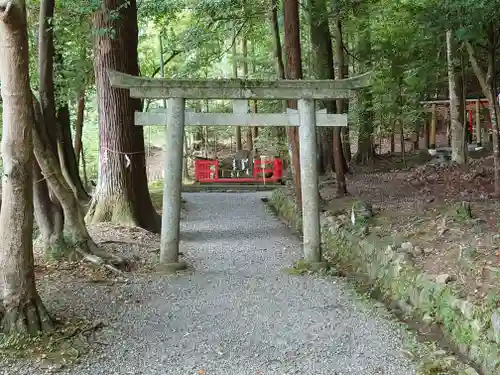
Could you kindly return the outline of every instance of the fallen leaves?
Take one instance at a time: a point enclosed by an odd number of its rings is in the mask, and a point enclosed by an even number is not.
[[[495,277],[495,272],[489,272],[483,277],[476,277],[485,264],[500,265],[500,236],[496,236],[499,226],[500,204],[491,199],[494,191],[493,182],[493,161],[492,156],[480,159],[470,158],[467,172],[453,163],[439,164],[428,163],[411,167],[403,170],[392,167],[386,162],[385,171],[359,174],[349,176],[348,188],[354,199],[362,199],[372,202],[373,206],[380,209],[375,224],[379,235],[400,243],[411,242],[412,246],[422,249],[416,256],[416,265],[426,270],[429,275],[452,275],[457,278],[456,282],[469,296],[472,300],[482,298],[493,288],[499,288],[500,271]],[[325,205],[331,211],[343,206],[343,200],[334,198],[335,183],[323,184],[321,195],[329,200]],[[460,257],[463,249],[473,249],[478,254],[472,259],[464,259]]]

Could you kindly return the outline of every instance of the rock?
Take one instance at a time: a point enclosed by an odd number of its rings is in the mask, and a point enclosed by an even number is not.
[[[446,284],[452,281],[453,281],[453,277],[448,274],[441,274],[436,277],[436,283],[441,284]]]
[[[402,243],[400,247],[402,248],[400,249],[404,251],[411,252],[413,249],[413,244],[410,242],[406,242]]]
[[[360,236],[368,236],[366,235],[370,234],[370,232],[369,227],[366,225],[364,225],[359,229],[358,234]]]
[[[353,204],[351,210],[351,221],[354,226],[358,221],[365,221],[373,217],[373,209],[371,203],[370,203],[366,201],[360,201]]]
[[[491,317],[491,324],[494,334],[494,338],[497,343],[500,343],[500,308],[493,312],[493,313]]]
[[[413,255],[418,256],[420,256],[424,254],[424,252],[422,248],[418,246],[415,246],[413,250]]]
[[[433,318],[431,315],[427,314],[425,314],[422,319],[422,321],[426,324],[431,324],[435,322],[434,316]]]

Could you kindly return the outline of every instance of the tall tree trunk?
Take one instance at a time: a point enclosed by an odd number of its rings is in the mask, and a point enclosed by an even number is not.
[[[480,84],[482,90],[488,101],[488,109],[490,114],[493,136],[494,174],[495,196],[500,197],[500,150],[499,127],[499,120],[500,108],[496,96],[496,51],[498,36],[495,32],[494,24],[490,24],[488,31],[488,70],[484,72],[479,63],[474,47],[468,42],[465,43],[471,64],[475,74]]]
[[[452,160],[458,164],[463,165],[466,161],[464,135],[464,113],[462,89],[462,84],[463,84],[457,63],[456,49],[452,31],[448,30],[446,33],[447,57],[449,91],[450,101],[451,140],[452,146]]]
[[[61,206],[65,218],[64,227],[65,236],[64,241],[58,250],[64,251],[64,254],[71,258],[80,258],[82,256],[93,263],[102,264],[103,261],[108,261],[117,265],[123,265],[123,259],[107,253],[99,249],[90,236],[85,225],[83,210],[77,199],[63,175],[57,156],[51,146],[48,136],[47,128],[41,113],[41,105],[33,95],[32,102],[34,124],[33,139],[33,147],[35,156],[38,163],[51,191],[53,192]]]
[[[278,5],[277,0],[271,0],[270,22],[272,34],[273,49],[275,62],[275,67],[276,73],[279,79],[285,79],[285,73],[283,57],[280,34],[279,26],[278,21]],[[277,140],[279,144],[285,143],[286,131],[284,127],[276,127],[276,134]],[[282,105],[282,109],[285,113],[287,109],[287,102],[283,100]],[[290,166],[291,164],[291,152],[290,154]]]
[[[252,41],[251,45],[252,49],[252,50],[251,54],[253,59],[254,59],[252,65],[252,74],[253,78],[254,78],[257,71],[257,64],[255,60],[256,58],[255,45],[255,41]],[[254,125],[251,129],[254,149],[255,147],[256,149],[255,142],[256,144],[256,139],[258,136],[258,127]],[[252,109],[253,113],[257,113],[258,109],[257,100],[253,100],[252,103]]]
[[[237,41],[236,28],[234,28],[234,38],[232,47],[233,63],[233,78],[238,78],[238,72]],[[236,150],[237,152],[242,150],[241,127],[237,126],[235,128]]]
[[[357,164],[367,164],[373,161],[374,156],[373,141],[372,137],[374,129],[373,124],[372,93],[370,88],[359,90],[358,98],[359,114],[358,150],[354,158]],[[371,66],[371,38],[369,29],[365,27],[365,29],[358,42],[358,50],[362,60],[360,64],[363,70],[369,70]]]
[[[334,162],[334,129],[330,128],[322,127],[317,129],[318,145],[319,171],[318,169],[319,174],[324,176],[336,171],[336,168]],[[330,103],[326,106],[328,114],[334,112],[334,106]]]
[[[90,200],[90,196],[86,191],[79,173],[78,165],[76,159],[75,148],[74,150],[71,134],[71,124],[69,108],[68,104],[66,103],[57,109],[56,116],[62,139],[58,142],[59,152],[59,156],[62,172],[76,197],[82,206],[86,207]]]
[[[75,123],[75,131],[74,150],[76,159],[77,167],[79,167],[80,163],[80,158],[82,151],[82,142],[83,128],[85,108],[85,89],[78,94],[77,111],[77,115]]]
[[[256,140],[259,134],[259,129],[257,126],[253,126],[255,127],[252,127],[252,136],[254,143],[254,150],[256,147],[255,145],[256,141]],[[258,113],[258,107],[257,100],[253,100],[252,105],[252,110],[254,114]]]
[[[312,50],[313,72],[316,79],[334,79],[335,75],[333,57],[332,42],[328,22],[326,5],[325,0],[310,0],[310,7],[311,11],[310,18],[310,29]],[[336,175],[337,189],[337,195],[342,196],[347,194],[344,165],[344,158],[342,150],[341,136],[340,127],[334,127],[333,130],[326,134],[332,142],[327,143],[330,148],[329,158],[330,164],[334,161],[334,169],[331,164],[327,166],[334,170]],[[334,101],[329,101],[325,103],[328,113],[334,113],[336,108]],[[339,103],[343,106],[343,102]],[[324,142],[321,143],[326,146]]]
[[[394,154],[395,150],[395,134],[396,130],[395,121],[391,119],[390,139],[390,153],[393,154]]]
[[[345,57],[343,36],[342,29],[342,22],[339,16],[335,22],[334,35],[336,43],[336,50],[335,51],[338,67],[337,79],[342,79],[346,78],[348,71]],[[341,132],[342,147],[344,170],[348,171],[347,164],[351,159],[351,148],[349,132],[349,127],[344,127],[340,130]],[[341,114],[345,112],[345,99],[337,99],[337,113]]]
[[[246,36],[244,35],[242,39],[242,45],[243,73],[243,77],[244,79],[248,79],[248,45]],[[248,127],[246,135],[246,149],[250,151],[254,150],[254,145],[252,131],[252,127]]]
[[[4,333],[35,334],[52,328],[52,322],[37,292],[35,283],[32,234],[33,230],[33,144],[32,140],[33,118],[30,87],[27,24],[25,4],[24,0],[0,0],[0,50],[2,57],[0,61],[0,80],[2,82],[3,118],[2,146],[3,168],[2,204],[0,216],[0,327]]]
[[[424,134],[424,147],[427,151],[430,147],[430,125],[429,120],[427,117],[425,120],[423,132]]]
[[[285,68],[285,77],[288,79],[302,79],[301,49],[300,40],[300,26],[298,4],[298,0],[287,0],[284,4],[284,21],[285,27],[284,40],[285,54],[287,58]],[[293,182],[297,204],[301,207],[301,190],[300,167],[299,141],[298,136],[298,129],[294,127],[287,127],[287,133],[288,141],[292,156],[291,159]],[[287,102],[289,108],[297,109],[297,100],[291,100]]]
[[[121,0],[104,0],[100,9],[93,16],[93,27],[100,30],[114,29],[114,36],[97,34],[94,39],[94,62],[98,99],[100,156],[98,183],[86,218],[91,222],[112,222],[138,226],[154,232],[159,232],[161,223],[159,215],[155,212],[148,189],[146,171],[145,151],[143,129],[134,125],[134,112],[140,109],[140,100],[131,98],[128,91],[111,87],[107,74],[107,69],[112,69],[133,75],[139,75],[137,48],[138,42],[137,5],[135,0],[131,0],[126,7]],[[109,12],[117,12],[119,17],[110,17]]]
[[[63,237],[64,223],[64,217],[61,205],[56,197],[50,190],[46,180],[37,161],[35,159],[33,165],[34,187],[34,214],[40,234],[39,242],[40,240],[46,254],[50,256],[57,256],[61,247],[65,246]]]
[[[38,57],[40,104],[40,112],[44,122],[47,126],[45,130],[48,142],[53,151],[57,153],[58,145],[58,140],[61,136],[56,118],[55,108],[54,85],[54,44],[52,23],[55,4],[54,0],[42,0],[40,4],[38,42]],[[41,170],[35,160],[34,165],[35,182],[34,187],[34,212],[40,232],[40,239],[47,254],[55,255],[58,251],[63,235],[64,217],[61,205],[57,198],[49,188],[45,179],[41,178]]]

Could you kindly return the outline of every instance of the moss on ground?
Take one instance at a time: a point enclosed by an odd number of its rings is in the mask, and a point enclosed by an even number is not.
[[[53,331],[38,334],[34,336],[19,335],[8,335],[0,334],[0,358],[6,360],[15,358],[33,360],[35,361],[34,366],[39,370],[56,371],[78,362],[84,356],[92,350],[96,350],[97,346],[91,342],[90,338],[95,332],[103,327],[102,323],[93,324],[82,320],[77,321],[69,321],[64,324],[57,324]]]
[[[413,265],[409,255],[396,250],[391,240],[381,238],[371,234],[359,236],[348,222],[340,222],[337,218],[324,214],[322,218],[322,236],[325,258],[368,288],[380,299],[389,301],[406,315],[427,324],[431,323],[440,327],[443,334],[459,351],[477,364],[486,375],[500,374],[500,347],[495,341],[490,323],[497,299],[493,296],[483,304],[475,305],[458,297],[459,293],[449,284],[437,284]],[[300,230],[301,220],[292,197],[288,195],[284,188],[273,191],[270,202],[279,215],[287,221],[293,229]],[[431,370],[437,366],[429,365]]]

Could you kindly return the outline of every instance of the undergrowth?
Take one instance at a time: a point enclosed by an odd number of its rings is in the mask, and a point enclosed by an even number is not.
[[[99,343],[92,338],[95,332],[104,326],[101,322],[94,324],[82,320],[65,322],[64,324],[58,323],[53,331],[47,332],[42,332],[33,336],[29,336],[18,334],[14,334],[10,335],[0,334],[0,358],[5,359],[11,359],[13,358],[34,360],[38,367],[50,370],[60,369],[77,362],[93,348],[94,345]]]

